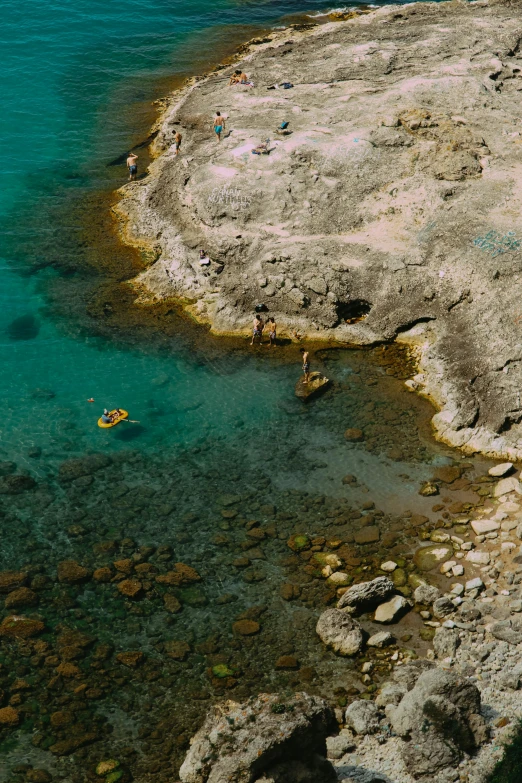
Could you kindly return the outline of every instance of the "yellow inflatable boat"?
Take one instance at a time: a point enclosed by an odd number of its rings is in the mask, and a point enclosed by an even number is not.
[[[110,428],[115,426],[123,420],[128,418],[128,412],[120,408],[118,414],[118,410],[114,410],[110,411],[111,417],[115,416],[114,420],[110,423],[103,423],[101,416],[98,420],[98,426],[101,428]]]

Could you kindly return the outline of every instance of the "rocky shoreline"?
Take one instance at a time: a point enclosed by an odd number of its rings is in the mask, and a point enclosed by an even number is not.
[[[254,304],[262,304],[276,317],[280,335],[364,346],[401,338],[415,347],[421,367],[411,386],[430,397],[439,409],[433,423],[440,439],[467,452],[514,460],[522,458],[520,310],[516,283],[522,270],[518,222],[520,203],[518,179],[522,158],[518,98],[521,81],[518,22],[508,7],[491,2],[419,4],[387,7],[308,30],[287,28],[252,42],[239,64],[255,85],[228,87],[232,65],[193,82],[172,97],[158,126],[155,154],[148,176],[121,189],[122,199],[116,209],[125,241],[145,250],[150,267],[133,281],[138,303],[145,306],[170,300],[180,301],[191,315],[220,334],[244,334],[249,332]],[[228,116],[227,134],[219,146],[212,132],[212,114],[218,108]],[[206,273],[198,264],[198,250],[203,247],[214,262]],[[176,130],[183,132],[182,154],[176,158],[172,140]],[[252,149],[269,136],[269,155],[252,155]],[[270,89],[286,80],[293,84],[292,89]],[[275,132],[288,121],[288,136]]]
[[[310,436],[312,416],[321,409],[336,433],[336,441],[313,453],[309,441],[295,440],[295,417],[279,435],[283,450],[271,439],[273,475],[261,472],[247,432],[244,450],[207,437],[195,448],[152,459],[133,451],[67,458],[45,481],[31,477],[9,462],[0,463],[0,515],[7,531],[0,569],[0,744],[8,783],[176,781],[192,735],[197,735],[207,713],[221,724],[248,710],[247,736],[254,739],[258,709],[275,731],[284,722],[290,741],[278,755],[265,745],[266,768],[252,770],[243,757],[244,778],[291,781],[286,748],[297,750],[311,708],[326,728],[301,772],[315,782],[334,773],[316,754],[335,765],[339,779],[411,783],[403,772],[406,740],[390,709],[407,697],[401,672],[410,672],[408,683],[435,663],[452,675],[431,687],[452,703],[454,678],[472,686],[470,708],[458,717],[462,736],[434,768],[437,775],[465,774],[475,783],[490,769],[519,713],[518,673],[522,522],[522,486],[513,466],[476,464],[432,456],[428,471],[415,473],[415,461],[429,462],[411,412],[411,397],[401,389],[404,367],[397,359],[398,346],[387,346],[377,368],[350,356],[349,395],[329,388],[322,404],[292,400]],[[410,511],[391,497],[380,509],[364,481],[363,462],[384,450],[395,460],[407,452],[409,474],[398,474],[413,485],[407,494]],[[325,465],[317,457],[332,454],[344,472],[349,465],[357,475],[337,473],[329,494],[319,494],[313,480]],[[400,390],[400,405],[374,381],[383,368],[400,376],[380,381]],[[340,352],[323,352],[329,377],[342,377]],[[285,479],[297,467],[303,472],[306,490],[290,488]],[[354,391],[372,387],[372,402],[364,403]],[[193,742],[183,771],[199,762]],[[205,750],[202,776],[212,780]],[[384,458],[379,467],[379,482],[386,482]],[[360,716],[371,716],[367,734]],[[339,432],[337,414],[347,429]],[[235,703],[217,707],[225,697]]]
[[[389,659],[391,678],[350,698],[348,707],[332,709],[327,702],[300,693],[263,695],[240,706],[231,702],[215,709],[193,741],[180,773],[181,783],[204,783],[223,780],[253,780],[272,783],[300,781],[358,783],[423,783],[434,780],[450,783],[486,783],[522,716],[520,653],[522,649],[522,543],[522,484],[509,463],[491,468],[492,477],[505,476],[492,486],[491,499],[479,510],[422,536],[426,544],[415,552],[414,562],[426,578],[411,573],[407,583],[415,587],[412,598],[406,598],[397,577],[400,568],[392,559],[381,564],[382,577],[337,589],[338,604],[322,612],[315,630],[325,644],[342,656],[356,656],[366,649],[366,656],[358,661],[362,682],[371,683],[371,673]],[[432,645],[422,658],[396,645],[403,617],[412,610],[422,616],[424,636]],[[337,586],[347,583],[338,557],[334,554],[323,557],[323,578]],[[375,633],[367,628],[368,619],[392,629]],[[293,545],[306,550],[305,535]]]

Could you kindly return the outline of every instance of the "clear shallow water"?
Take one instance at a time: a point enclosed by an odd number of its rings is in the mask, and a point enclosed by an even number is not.
[[[74,269],[76,247],[80,242],[77,225],[59,224],[60,208],[65,212],[67,201],[99,188],[107,190],[120,184],[125,175],[124,168],[106,166],[108,161],[146,134],[146,121],[152,118],[150,102],[170,79],[214,62],[234,42],[276,22],[283,15],[304,11],[301,2],[199,2],[191,4],[140,0],[132,3],[72,2],[46,4],[33,0],[23,6],[11,1],[5,4],[0,39],[3,55],[3,88],[0,100],[0,133],[5,151],[0,206],[1,237],[0,242],[0,350],[3,370],[0,380],[4,414],[1,443],[4,457],[41,474],[48,462],[63,455],[63,451],[119,447],[120,432],[102,433],[94,426],[101,407],[119,405],[130,409],[132,418],[142,421],[136,443],[155,450],[169,443],[192,443],[211,434],[224,436],[262,421],[267,437],[277,430],[280,414],[278,403],[291,399],[295,371],[282,367],[266,369],[257,362],[201,358],[191,362],[178,344],[165,359],[141,350],[121,350],[112,344],[82,335],[68,340],[63,327],[45,315],[41,276],[23,277],[24,272],[46,264],[52,251]],[[28,449],[41,447],[45,458],[37,463],[27,457]],[[306,6],[311,12],[325,5],[311,0]],[[94,406],[85,402],[94,396]]]
[[[363,523],[373,501],[387,524],[399,524],[407,509],[432,517],[432,500],[418,496],[419,482],[456,455],[429,439],[429,405],[405,392],[399,379],[386,374],[387,357],[355,352],[319,352],[313,364],[331,377],[335,385],[325,396],[305,408],[292,394],[300,363],[297,353],[223,349],[183,335],[161,340],[135,338],[134,344],[103,338],[67,313],[67,300],[50,310],[46,296],[49,282],[65,299],[94,282],[92,276],[76,273],[81,254],[89,251],[88,219],[99,232],[96,210],[69,210],[70,204],[116,188],[125,178],[125,169],[106,165],[145,136],[152,117],[151,100],[164,94],[175,78],[215,63],[237,43],[303,9],[302,2],[158,2],[4,2],[0,39],[3,73],[0,126],[4,155],[0,210],[0,392],[3,404],[0,472],[30,473],[38,483],[32,491],[0,497],[0,570],[26,566],[40,605],[19,610],[43,617],[47,650],[14,649],[4,640],[1,653],[0,688],[8,691],[14,676],[26,676],[32,688],[22,701],[23,731],[0,733],[0,748],[10,759],[0,770],[0,780],[23,781],[9,770],[24,759],[52,770],[59,780],[80,780],[103,755],[117,755],[141,775],[156,773],[155,781],[175,779],[176,764],[203,713],[226,689],[239,699],[259,689],[303,685],[331,697],[331,678],[346,677],[346,664],[325,653],[313,634],[314,617],[324,600],[323,584],[289,560],[288,536],[297,532],[350,539],[352,526]],[[71,557],[91,570],[131,556],[151,561],[158,574],[179,560],[197,567],[203,582],[170,589],[145,577],[139,602],[125,601],[113,583],[70,583],[56,580],[56,563]],[[50,685],[57,663],[51,663],[64,625],[92,633],[116,652],[142,649],[148,658],[142,669],[128,670],[88,645],[78,658],[79,674]],[[81,742],[60,762],[46,749],[69,736],[62,725],[49,725],[50,716],[63,707],[77,716],[67,722],[76,737],[98,729],[99,743]],[[115,458],[101,470],[89,467],[64,481],[58,472],[62,463],[95,452]],[[138,422],[102,432],[95,424],[102,407],[124,406]],[[255,607],[263,607],[260,635],[240,643],[230,628],[243,611],[260,618]],[[174,713],[176,718],[166,733],[175,737],[174,748],[158,751],[144,729]],[[274,673],[274,659],[288,652],[298,653],[304,671],[314,666],[315,675]],[[300,600],[283,603],[278,590],[286,578],[302,584]],[[238,676],[219,681],[208,669],[224,662],[235,664]],[[164,645],[174,638],[190,646],[186,659],[169,656]],[[349,446],[342,435],[348,426],[365,429],[365,441]],[[165,588],[183,604],[180,614],[164,610]],[[245,537],[245,529],[254,522],[270,531],[258,539]],[[139,546],[171,546],[173,553],[143,555]],[[388,555],[384,544],[362,551],[368,558]],[[89,687],[86,703],[72,693],[84,679]],[[325,5],[311,0],[305,6],[312,12]],[[123,750],[132,741],[139,760]],[[347,473],[357,477],[356,484],[342,484]],[[55,260],[61,264],[57,273],[44,267]],[[101,723],[108,715],[113,739]]]

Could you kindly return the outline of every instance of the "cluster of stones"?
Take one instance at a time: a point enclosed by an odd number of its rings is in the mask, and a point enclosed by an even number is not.
[[[413,591],[413,600],[394,614],[388,610],[395,587],[386,576],[348,588],[342,594],[335,609],[327,609],[320,617],[316,630],[324,642],[341,655],[353,655],[375,644],[375,636],[369,636],[354,615],[373,610],[373,622],[396,621],[411,608],[423,619],[424,638],[433,642],[423,660],[396,654],[391,680],[381,683],[373,696],[367,692],[350,703],[343,715],[336,712],[342,728],[339,735],[328,740],[329,756],[340,768],[360,763],[403,782],[433,779],[448,781],[474,779],[478,768],[485,775],[502,754],[497,739],[513,728],[514,718],[522,713],[518,700],[509,696],[522,686],[522,668],[519,661],[522,644],[522,593],[518,585],[522,584],[522,485],[510,462],[490,468],[484,505],[475,509],[469,518],[459,518],[459,536],[452,536],[442,527],[422,537],[435,543],[418,548],[414,559],[419,569],[441,586],[422,581]],[[481,692],[497,711],[481,714]],[[392,574],[398,566],[391,559],[380,566],[385,573]],[[393,644],[392,633],[382,633],[383,644]],[[362,672],[370,673],[374,663],[362,663]]]
[[[515,477],[500,478],[513,471],[511,464],[491,468],[490,475],[475,484],[483,501],[464,518],[462,504],[451,503],[452,514],[444,512],[440,526],[429,526],[425,518],[414,530],[424,544],[406,562],[412,566],[408,573],[392,558],[380,561],[381,575],[367,581],[358,581],[365,572],[354,573],[338,553],[346,554],[339,544],[302,533],[290,537],[287,545],[309,564],[304,567],[328,584],[337,604],[321,613],[315,629],[323,642],[340,656],[359,656],[360,686],[351,692],[347,707],[334,709],[337,731],[328,734],[327,705],[314,702],[305,707],[308,717],[294,720],[293,707],[276,695],[260,697],[258,702],[216,708],[196,737],[180,773],[183,783],[203,783],[225,772],[246,780],[253,769],[254,757],[259,758],[259,780],[269,783],[300,781],[306,774],[319,783],[337,780],[404,783],[435,780],[447,783],[476,780],[474,772],[481,763],[489,770],[499,755],[497,740],[510,723],[510,711],[520,714],[522,708],[506,701],[506,691],[513,693],[522,685],[522,668],[517,660],[522,646],[522,628],[515,617],[521,610],[517,584],[522,583],[522,555],[507,547],[492,553],[486,565],[467,557],[472,552],[483,552],[515,538],[522,539],[522,512],[516,500],[522,486]],[[419,660],[414,652],[397,646],[395,637],[402,621],[412,614],[421,619],[421,636],[433,644]],[[322,717],[315,735],[315,754],[312,759],[298,742],[304,724],[308,727],[319,709]],[[434,485],[461,482],[461,469],[440,469]],[[496,712],[483,712],[481,696],[495,700]],[[274,750],[282,735],[287,743],[277,747],[287,753],[286,765]],[[388,670],[388,678],[376,685],[370,677]],[[364,629],[364,625],[385,624],[389,627],[377,632]],[[395,583],[392,576],[403,570],[403,574]],[[512,569],[506,571],[508,558],[513,560]],[[285,599],[292,600],[291,590],[287,588]],[[458,536],[446,531],[459,527]],[[300,753],[301,767],[292,754]],[[270,704],[271,719],[264,717]],[[488,689],[494,679],[495,690]]]
[[[213,546],[212,560],[197,558],[197,548],[176,543],[191,536],[176,532],[175,545],[140,545],[130,538],[101,539],[89,533],[89,521],[69,519],[66,530],[74,557],[58,563],[23,567],[5,593],[1,643],[6,663],[0,677],[4,692],[0,708],[8,710],[2,730],[4,736],[31,722],[38,751],[50,749],[54,756],[74,758],[86,777],[94,775],[95,760],[116,752],[135,774],[143,771],[131,754],[110,745],[107,723],[93,719],[93,707],[99,701],[132,698],[141,705],[144,690],[159,699],[183,682],[193,711],[176,712],[176,725],[167,730],[164,710],[139,728],[138,743],[149,767],[165,772],[169,757],[172,770],[207,705],[226,690],[241,700],[259,688],[258,682],[269,677],[279,686],[327,693],[339,712],[352,700],[372,701],[383,678],[388,677],[394,664],[413,659],[437,628],[422,624],[421,632],[430,632],[420,645],[408,621],[431,607],[414,602],[416,589],[427,580],[413,552],[418,538],[429,548],[436,531],[448,531],[464,518],[478,515],[469,504],[444,497],[437,507],[442,517],[435,523],[423,515],[406,512],[396,517],[379,512],[371,501],[354,503],[346,498],[330,498],[299,492],[276,495],[265,478],[258,480],[258,492],[209,496],[211,520],[181,514],[186,529],[197,528],[199,543],[204,535]],[[374,606],[361,605],[362,614],[346,612],[352,622],[370,628],[354,661],[337,663],[333,646],[326,656],[332,671],[343,672],[343,682],[335,684],[317,664],[321,643],[309,629],[320,605],[327,604],[331,612],[346,593],[379,576],[387,587],[387,595]],[[114,632],[108,641],[84,606],[82,597],[95,590],[111,615],[115,610],[132,622],[161,618],[162,632],[146,644],[129,646]],[[72,500],[89,491],[108,465],[104,455],[90,455],[86,459],[66,461],[60,471],[60,480]],[[438,489],[473,491],[486,498],[494,492],[494,477],[473,481],[463,477],[464,465],[437,469],[432,479]],[[202,611],[211,603],[222,621],[222,633],[193,638],[190,632],[192,609]],[[210,562],[218,564],[248,591],[247,610],[238,609],[236,592],[227,592],[212,579]],[[377,436],[365,422],[364,429],[345,432],[346,446],[359,441],[378,449]],[[404,628],[384,616],[387,629],[376,628],[390,600],[406,613]],[[172,731],[171,749],[155,754],[155,743]],[[360,492],[357,479],[346,476],[342,483]],[[118,465],[110,464],[114,488]],[[37,714],[31,712],[35,699],[41,703]],[[282,627],[291,615],[292,629]],[[17,690],[17,679],[29,686]],[[279,567],[276,583],[272,563]],[[431,615],[425,623],[441,622]]]

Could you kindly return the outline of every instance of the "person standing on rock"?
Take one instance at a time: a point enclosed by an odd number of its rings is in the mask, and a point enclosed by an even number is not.
[[[182,135],[178,130],[174,136],[174,139],[175,155],[178,156],[181,145],[182,137]]]
[[[126,162],[129,172],[129,181],[133,181],[136,179],[138,167],[136,162],[139,156],[131,152],[128,157]]]
[[[276,323],[273,317],[270,317],[268,320],[266,325],[268,329],[269,335],[269,347],[276,347],[277,329]]]
[[[215,115],[213,126],[216,134],[219,143],[221,140],[221,134],[224,129],[225,131],[225,118],[221,115],[220,111],[216,111],[216,117]]]
[[[252,338],[251,345],[254,345],[256,338],[259,338],[259,345],[263,344],[262,343],[262,335],[264,327],[264,323],[260,316],[257,313],[254,318],[253,325],[253,334]]]
[[[309,352],[305,349],[301,347],[300,351],[302,355],[303,369],[304,378],[303,383],[307,385],[309,381],[310,367]]]

